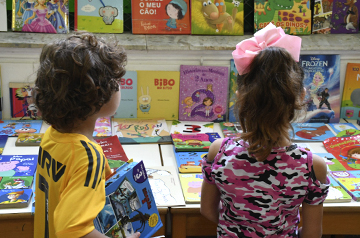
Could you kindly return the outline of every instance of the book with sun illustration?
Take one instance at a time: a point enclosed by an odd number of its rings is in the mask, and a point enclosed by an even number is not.
[[[338,137],[347,136],[356,135],[354,134],[358,132],[355,132],[353,131],[358,130],[352,123],[328,123],[327,125],[331,128]]]
[[[172,125],[170,130],[170,134],[189,134],[204,133],[213,132],[214,130],[214,123],[212,122],[207,122],[187,121],[182,121],[172,120]]]
[[[217,139],[221,138],[219,134],[215,132],[211,132],[213,133],[208,133],[186,134],[171,134],[171,137],[173,141],[174,145],[176,151],[208,151],[211,144],[211,143]]]
[[[0,208],[24,208],[28,206],[31,200],[33,193],[32,189],[4,189],[0,190]]]
[[[201,197],[201,187],[203,180],[203,175],[200,173],[183,173],[179,174],[179,176],[180,181],[182,190],[184,195],[185,202],[188,203],[200,203]]]
[[[325,123],[292,123],[292,125],[294,129],[294,134],[290,129],[290,137],[294,139],[292,140],[299,141],[312,141],[317,142],[315,141],[321,142],[328,138],[333,137],[334,135],[332,131],[327,127]]]
[[[343,189],[347,191],[350,196],[356,201],[360,201],[360,170],[353,170],[351,171],[332,171],[330,172],[334,179],[341,185]]]

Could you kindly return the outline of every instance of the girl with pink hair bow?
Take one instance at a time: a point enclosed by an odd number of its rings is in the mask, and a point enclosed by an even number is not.
[[[305,90],[303,83],[304,73],[298,63],[301,46],[301,37],[286,35],[282,29],[271,24],[254,34],[252,38],[240,42],[232,54],[239,74],[237,81],[237,101],[234,108],[243,132],[239,138],[231,138],[219,139],[212,143],[208,154],[202,159],[202,169],[204,180],[201,193],[201,213],[210,220],[217,223],[217,237],[293,237],[320,238],[322,233],[323,203],[328,193],[329,183],[327,176],[327,169],[324,160],[292,142],[288,132],[292,129],[291,123],[296,117],[296,112],[302,109]],[[302,206],[302,228],[297,228],[300,222],[299,207]]]

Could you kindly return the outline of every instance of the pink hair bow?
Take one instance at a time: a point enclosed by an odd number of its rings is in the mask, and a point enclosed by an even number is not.
[[[300,53],[301,45],[301,38],[297,36],[289,35],[285,34],[284,30],[280,27],[276,27],[271,23],[264,28],[255,33],[254,37],[242,41],[236,45],[236,49],[232,53],[237,70],[240,75],[247,73],[247,69],[249,65],[252,61],[255,56],[262,50],[270,46],[273,46],[285,48],[292,56],[295,61],[298,62]]]

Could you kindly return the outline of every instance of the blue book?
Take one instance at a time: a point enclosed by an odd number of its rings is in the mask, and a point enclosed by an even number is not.
[[[22,133],[39,133],[42,125],[42,120],[4,120],[0,121],[0,135],[17,136]]]
[[[292,123],[292,125],[294,129],[294,133],[293,135],[291,130],[290,132],[290,136],[291,138],[292,136],[295,141],[323,141],[328,138],[333,137],[334,135],[331,131],[326,125],[325,123]]]
[[[231,122],[237,122],[234,112],[234,108],[236,100],[236,93],[235,93],[237,89],[237,80],[238,72],[235,66],[234,61],[232,58],[230,61],[230,74],[229,93],[229,112],[228,121]]]
[[[135,71],[127,71],[125,75],[121,78],[121,101],[119,106],[114,117],[117,118],[137,118],[137,72]]]
[[[359,133],[355,131],[358,130],[352,123],[328,123],[328,125],[335,133],[338,137],[340,137],[356,135]]]
[[[0,208],[24,208],[28,206],[31,199],[33,193],[32,189],[3,189],[5,190],[0,190]]]
[[[180,173],[201,173],[201,161],[203,157],[208,153],[206,152],[200,152],[190,151],[182,152],[178,152],[175,150],[174,152],[178,168]]]
[[[2,154],[6,143],[8,138],[8,135],[0,135],[0,155]]]
[[[35,173],[38,160],[38,155],[1,155],[0,158],[0,175],[1,177],[6,176],[34,176],[34,172]]]

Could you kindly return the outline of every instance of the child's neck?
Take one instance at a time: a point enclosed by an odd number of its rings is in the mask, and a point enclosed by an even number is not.
[[[90,140],[94,142],[93,134],[95,126],[95,123],[97,119],[97,116],[93,116],[95,115],[91,116],[84,121],[79,121],[77,126],[70,132],[80,134],[85,136]]]

